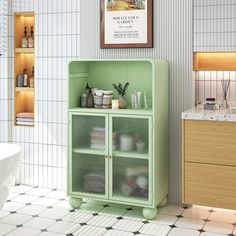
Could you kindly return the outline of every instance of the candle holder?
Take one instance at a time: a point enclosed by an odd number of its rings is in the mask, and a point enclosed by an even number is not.
[[[222,87],[223,101],[222,99],[221,108],[225,109],[228,108],[229,108],[228,102],[227,99],[228,90],[230,85],[230,79],[228,80],[222,79],[221,81]]]

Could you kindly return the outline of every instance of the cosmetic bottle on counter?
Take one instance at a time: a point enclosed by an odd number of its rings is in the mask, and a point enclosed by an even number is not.
[[[92,91],[92,89],[90,88],[88,93],[87,96],[87,108],[93,108],[94,106],[94,99]]]
[[[32,68],[32,74],[29,80],[29,85],[32,89],[34,86],[34,65]]]
[[[28,39],[28,47],[30,48],[34,48],[34,32],[33,27],[31,27],[30,36]]]
[[[28,46],[27,33],[27,27],[25,27],[24,34],[24,36],[22,38],[22,48],[27,48]]]
[[[27,69],[25,69],[23,70],[24,80],[24,87],[27,87],[28,82]]]

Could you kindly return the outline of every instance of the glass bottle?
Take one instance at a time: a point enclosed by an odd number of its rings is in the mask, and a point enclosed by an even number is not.
[[[34,88],[34,65],[32,68],[32,75],[29,80],[29,86],[32,88]]]
[[[94,106],[94,100],[92,90],[90,87],[89,92],[87,95],[87,108],[93,108]]]
[[[28,47],[30,48],[34,48],[34,32],[33,27],[32,25],[30,33],[30,37],[28,39]]]
[[[22,48],[27,48],[28,45],[27,40],[27,26],[26,28],[25,26],[24,35],[22,38]]]
[[[27,73],[27,69],[25,69],[23,70],[24,80],[24,87],[27,87],[28,79]]]

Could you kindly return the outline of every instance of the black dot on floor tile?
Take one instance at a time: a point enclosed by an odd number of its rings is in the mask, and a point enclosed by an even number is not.
[[[41,229],[41,232],[47,232],[47,229]]]
[[[142,234],[138,231],[132,233],[135,235]]]
[[[236,236],[233,234],[228,234],[228,236]]]
[[[32,205],[31,204],[31,203],[27,203],[26,206]]]
[[[114,228],[110,227],[106,227],[107,230],[112,230]]]
[[[173,229],[174,228],[176,228],[176,226],[174,225],[169,225],[169,227]]]
[[[80,223],[81,226],[84,226],[88,224],[84,222],[85,223]]]
[[[15,227],[19,228],[23,227],[23,225],[18,225]]]
[[[180,215],[175,216],[178,218],[182,218],[184,216]]]
[[[119,220],[125,219],[122,217],[117,217],[118,221]]]
[[[34,215],[31,217],[35,218],[39,217],[39,215]]]
[[[66,236],[73,236],[73,234],[71,232],[70,234],[66,234]]]
[[[91,215],[96,216],[98,215],[98,213],[94,213]]]
[[[6,202],[11,202],[11,200],[7,200]]]
[[[201,232],[199,233],[203,233],[206,232],[205,230],[201,229],[197,231]]]
[[[62,219],[56,219],[56,222],[58,222],[62,221]]]
[[[133,208],[126,208],[127,211],[129,211],[133,210]]]
[[[12,212],[9,213],[11,214],[16,214],[17,212],[16,211],[12,211]]]
[[[209,212],[213,213],[215,211],[213,210],[209,210]]]
[[[106,204],[107,205],[104,205],[102,206],[106,208],[110,206]]]
[[[141,221],[145,224],[148,224],[150,222],[148,221]]]
[[[52,209],[53,207],[52,206],[48,206],[47,209]]]
[[[206,219],[202,219],[206,222],[209,222],[211,220]]]
[[[71,212],[71,213],[76,211],[74,210],[76,209],[73,209],[68,211]]]
[[[25,193],[20,193],[20,195],[25,195]]]

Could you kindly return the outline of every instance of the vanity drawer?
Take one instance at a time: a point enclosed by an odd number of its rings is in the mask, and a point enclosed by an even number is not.
[[[184,169],[185,167],[184,186],[184,203],[209,206],[215,207],[224,208],[236,209],[236,167],[228,166],[223,166],[207,164],[191,163],[185,162]]]
[[[213,164],[226,165],[236,166],[236,123],[232,122],[205,121],[200,121],[186,120],[183,122],[184,126],[184,151],[184,161]]]

